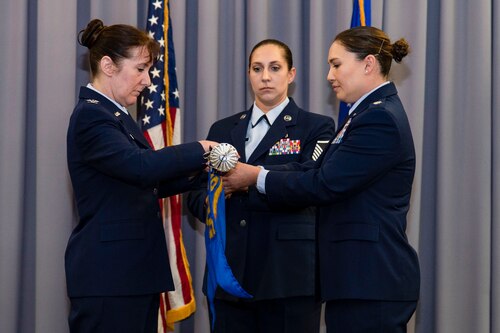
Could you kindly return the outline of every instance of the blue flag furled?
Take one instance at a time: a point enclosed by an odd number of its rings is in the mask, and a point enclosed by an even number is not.
[[[221,177],[210,168],[209,172],[208,193],[208,205],[206,219],[205,239],[206,249],[206,258],[208,271],[207,282],[207,296],[210,308],[212,319],[212,329],[214,328],[215,318],[214,300],[216,289],[219,286],[228,293],[241,298],[249,298],[253,297],[244,290],[234,276],[227,262],[225,255],[226,227],[225,222],[225,199],[223,186]]]
[[[361,26],[371,26],[371,0],[353,0],[353,9],[350,28]],[[340,126],[348,115],[349,110],[350,106],[343,102],[340,102],[339,109],[338,125]]]
[[[351,19],[351,27],[364,26],[371,26],[371,0],[353,0],[353,11]]]

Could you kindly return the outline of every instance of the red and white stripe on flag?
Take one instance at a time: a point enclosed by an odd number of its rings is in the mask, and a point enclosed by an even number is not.
[[[147,30],[150,36],[160,43],[161,51],[159,59],[152,67],[150,72],[152,84],[144,91],[140,104],[139,117],[144,134],[154,149],[157,150],[167,146],[181,143],[181,116],[179,104],[179,95],[175,67],[175,56],[172,37],[172,27],[169,15],[169,7],[168,0],[149,0]],[[175,290],[161,295],[160,304],[158,332],[165,332],[173,330],[174,323],[190,316],[196,309],[191,275],[182,237],[181,224],[181,196],[177,195],[160,200],[163,216],[164,226],[171,269],[174,282]]]

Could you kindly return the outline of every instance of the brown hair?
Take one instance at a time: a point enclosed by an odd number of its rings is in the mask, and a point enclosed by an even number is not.
[[[340,33],[335,37],[334,41],[338,41],[345,47],[347,51],[356,54],[358,60],[362,60],[368,55],[373,54],[377,59],[381,68],[381,72],[384,76],[388,75],[391,67],[392,59],[394,59],[398,64],[409,52],[409,44],[404,38],[398,39],[395,43],[391,44],[390,39],[384,31],[374,27],[361,26],[346,30]]]
[[[143,47],[148,51],[151,61],[157,58],[160,50],[158,42],[151,38],[143,31],[129,25],[120,24],[108,26],[104,26],[103,22],[98,19],[93,19],[88,24],[86,28],[80,31],[78,35],[78,40],[79,44],[89,49],[89,60],[92,76],[97,74],[100,60],[105,56],[109,56],[112,60],[118,66],[123,59],[132,57],[130,52],[132,48],[139,47]]]
[[[253,48],[249,56],[249,65],[248,63],[249,69],[251,65],[251,61],[254,51],[255,53],[255,50],[262,46],[267,45],[273,45],[277,46],[282,49],[284,54],[283,55],[288,66],[288,70],[292,69],[293,65],[293,60],[292,53],[289,47],[284,43],[278,40],[274,39],[265,39],[256,44]]]

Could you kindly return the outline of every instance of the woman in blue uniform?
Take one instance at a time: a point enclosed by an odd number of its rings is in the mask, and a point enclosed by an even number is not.
[[[71,332],[157,332],[159,293],[174,289],[172,281],[158,198],[186,191],[192,187],[190,176],[205,168],[204,154],[214,142],[202,141],[167,147],[156,152],[152,149],[126,108],[136,103],[141,91],[151,84],[149,69],[159,53],[159,45],[144,32],[127,25],[104,26],[101,20],[92,20],[80,34],[79,43],[88,48],[92,82],[81,88],[78,102],[72,114],[67,135],[67,151],[68,165],[80,220],[70,236],[65,256],[67,289],[71,304],[69,323]]]
[[[315,211],[313,207],[296,207],[284,209],[279,205],[269,205],[263,197],[255,196],[254,190],[237,192],[226,200],[226,257],[234,275],[244,289],[254,297],[250,300],[240,299],[217,289],[214,303],[216,315],[215,332],[270,333],[319,332],[320,324],[321,302],[317,296]],[[248,76],[255,98],[253,105],[247,110],[217,121],[211,126],[207,139],[229,143],[235,146],[241,156],[241,160],[253,165],[277,165],[294,162],[299,163],[309,162],[319,157],[321,151],[318,146],[329,141],[335,132],[332,118],[302,110],[288,94],[288,89],[296,74],[291,51],[287,45],[278,40],[266,39],[256,44],[250,53],[248,65]],[[189,204],[192,213],[204,222],[206,189],[190,193]]]
[[[351,105],[348,116],[325,151],[318,167],[296,166],[296,171],[268,171],[239,162],[233,173],[223,179],[227,193],[256,183],[260,192],[265,193],[270,204],[285,203],[289,205],[318,205],[318,230],[320,285],[322,299],[326,302],[325,319],[329,333],[363,332],[378,333],[406,332],[406,325],[416,308],[420,281],[418,258],[405,233],[415,167],[415,150],[409,123],[395,86],[388,78],[392,60],[399,62],[409,53],[409,44],[402,38],[393,43],[382,30],[372,27],[358,27],[341,32],[330,47],[327,61],[330,67],[327,78],[338,99]]]

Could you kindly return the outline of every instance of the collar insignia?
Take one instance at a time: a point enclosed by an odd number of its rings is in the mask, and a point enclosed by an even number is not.
[[[120,115],[120,111],[119,113],[118,111],[113,114],[117,117],[121,116]]]
[[[88,103],[95,104],[99,104],[99,101],[95,99],[87,99],[86,102]]]
[[[289,115],[285,115],[284,118],[284,120],[288,122],[292,120],[292,117]]]

